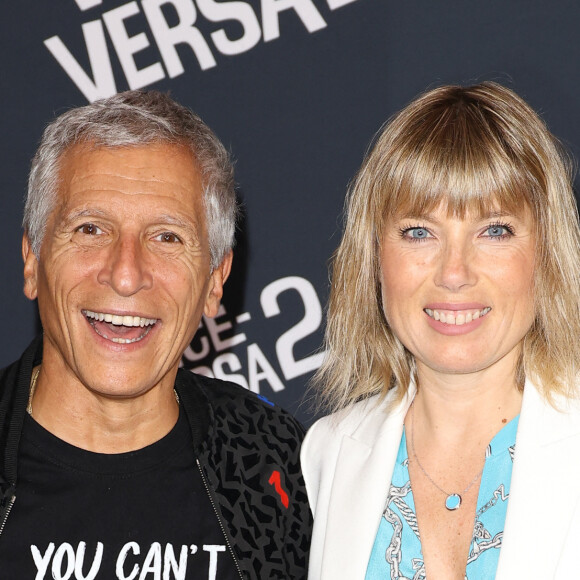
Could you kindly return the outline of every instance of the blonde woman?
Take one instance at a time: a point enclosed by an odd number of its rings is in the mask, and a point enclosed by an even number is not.
[[[526,103],[511,91],[493,82],[467,87],[448,86],[432,90],[411,103],[383,128],[350,189],[344,237],[335,255],[326,339],[328,356],[315,381],[324,401],[334,413],[314,424],[302,450],[303,469],[315,522],[309,573],[310,580],[441,579],[536,579],[580,577],[580,414],[576,388],[580,350],[580,235],[568,161],[543,123]]]

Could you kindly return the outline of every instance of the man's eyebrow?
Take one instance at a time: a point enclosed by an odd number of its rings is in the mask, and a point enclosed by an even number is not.
[[[186,236],[191,236],[191,239],[199,243],[202,237],[203,225],[198,216],[193,216],[189,219],[173,215],[163,214],[154,219],[152,222],[161,227],[169,226],[171,227],[175,227],[185,232]]]
[[[196,229],[198,225],[198,219],[184,219],[180,217],[174,215],[166,214],[162,214],[155,219],[155,221],[161,224],[173,225],[187,229]]]
[[[64,214],[64,222],[71,222],[84,217],[106,217],[106,212],[95,208],[86,208],[82,209],[76,210]]]
[[[198,224],[198,219],[187,219],[177,216],[169,214],[161,214],[152,219],[155,223],[171,225],[192,229],[196,228]],[[65,215],[65,221],[69,222],[81,218],[86,217],[90,218],[94,217],[101,218],[107,218],[111,213],[97,208],[85,208],[83,209],[75,210]]]

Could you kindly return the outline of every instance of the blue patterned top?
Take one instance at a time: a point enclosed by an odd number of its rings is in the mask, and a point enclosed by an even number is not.
[[[479,490],[473,534],[470,546],[465,576],[466,580],[488,580],[495,577],[505,522],[510,486],[519,415],[502,428],[492,440],[486,451],[486,457]],[[421,580],[426,578],[409,474],[406,436],[403,432],[386,506],[378,529],[366,574],[366,580]]]

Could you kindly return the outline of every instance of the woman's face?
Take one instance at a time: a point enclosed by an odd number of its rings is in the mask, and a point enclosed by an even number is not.
[[[482,216],[467,213],[464,219],[448,217],[445,205],[426,215],[407,215],[388,220],[384,231],[380,256],[382,275],[382,295],[385,314],[391,329],[416,359],[419,373],[423,365],[439,373],[452,374],[472,373],[487,369],[501,361],[516,365],[521,343],[534,320],[533,284],[535,247],[533,220],[529,211],[516,215],[495,212]]]

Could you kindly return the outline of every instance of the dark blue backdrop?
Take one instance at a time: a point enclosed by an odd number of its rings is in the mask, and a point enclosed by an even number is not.
[[[311,372],[319,364],[323,308],[328,294],[327,260],[339,240],[344,192],[361,161],[368,142],[384,120],[422,90],[444,83],[467,83],[493,79],[510,86],[530,102],[577,157],[580,144],[580,115],[578,106],[580,49],[577,37],[580,5],[570,0],[405,1],[383,0],[265,0],[227,1],[207,0],[58,0],[51,2],[20,0],[4,10],[0,24],[1,171],[2,179],[1,213],[0,366],[16,358],[37,330],[36,310],[22,295],[20,244],[22,204],[29,162],[42,130],[55,113],[125,88],[150,87],[168,91],[200,114],[232,150],[237,161],[237,180],[244,209],[233,275],[227,285],[223,312],[214,322],[206,321],[184,357],[184,365],[238,381],[296,412],[305,421],[312,419],[307,407],[300,404]]]

